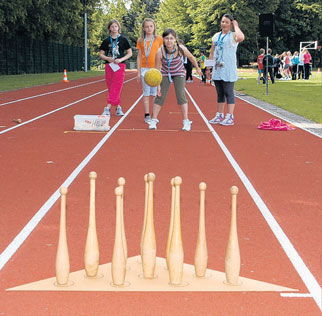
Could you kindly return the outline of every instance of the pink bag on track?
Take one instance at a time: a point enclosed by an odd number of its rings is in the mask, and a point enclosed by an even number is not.
[[[258,125],[257,129],[268,130],[285,131],[294,130],[295,128],[283,122],[279,119],[273,119],[275,118],[271,119],[267,122],[261,122],[260,125]]]

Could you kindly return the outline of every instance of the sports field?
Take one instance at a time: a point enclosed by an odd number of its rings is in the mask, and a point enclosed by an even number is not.
[[[73,117],[77,114],[100,114],[106,101],[106,88],[103,76],[73,80],[68,83],[49,84],[1,93],[0,108],[0,135],[1,153],[0,173],[3,179],[0,196],[2,214],[0,224],[2,235],[0,242],[0,315],[229,315],[321,315],[321,263],[322,217],[321,212],[322,160],[321,137],[298,126],[292,131],[267,131],[256,129],[259,123],[278,116],[239,98],[236,101],[236,124],[232,126],[212,126],[206,121],[215,114],[215,87],[202,85],[198,79],[186,85],[192,129],[190,133],[181,131],[182,123],[180,110],[176,104],[174,90],[170,91],[156,131],[150,131],[144,122],[140,87],[136,80],[136,71],[127,71],[123,92],[123,117],[111,116],[111,130],[107,132],[85,132],[73,130]],[[126,280],[131,286],[119,288],[111,286],[111,272],[108,264],[112,261],[115,233],[115,190],[119,177],[125,177],[124,198],[124,225],[129,261],[140,261],[140,243],[144,218],[145,188],[144,175],[150,172],[155,174],[153,202],[157,255],[161,269],[153,285],[141,284],[139,275],[133,276],[133,268],[128,268]],[[173,288],[162,279],[170,219],[171,201],[171,179],[176,176],[182,177],[180,206],[182,238],[186,276],[184,286]],[[100,254],[100,279],[92,279],[90,287],[80,288],[76,272],[84,279],[84,254],[89,212],[89,174],[92,170],[96,172],[96,223]],[[62,186],[68,187],[67,202],[67,235],[72,286],[62,288],[55,287],[55,261],[58,241],[60,214],[60,190]],[[240,285],[222,285],[225,280],[225,260],[231,217],[231,186],[238,186],[237,205],[237,227],[240,255]],[[199,221],[199,182],[207,183],[205,211],[208,254],[208,280],[196,280],[190,269],[194,263]],[[50,279],[48,288],[35,288],[29,283]],[[199,282],[210,283],[210,290]],[[22,119],[20,124],[14,123],[15,119]],[[199,288],[192,287],[196,282]]]

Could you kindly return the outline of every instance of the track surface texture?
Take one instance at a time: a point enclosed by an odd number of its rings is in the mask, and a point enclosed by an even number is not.
[[[74,81],[2,93],[0,99],[0,173],[1,177],[0,204],[1,215],[0,220],[0,315],[80,315],[259,315],[310,316],[321,315],[322,252],[321,248],[322,198],[322,147],[320,138],[298,128],[293,131],[283,132],[257,130],[257,124],[270,119],[272,115],[240,99],[236,99],[236,125],[228,127],[207,125],[202,116],[210,119],[215,115],[215,87],[203,86],[198,79],[192,84],[187,84],[190,118],[193,122],[191,132],[182,132],[181,109],[177,106],[173,86],[159,117],[158,130],[149,131],[143,120],[143,109],[140,86],[133,71],[127,71],[121,103],[126,116],[121,118],[112,114],[110,122],[112,129],[109,133],[73,132],[73,117],[77,114],[101,114],[106,101],[106,86],[102,77]],[[88,218],[90,171],[96,171],[98,176],[96,183],[96,215],[100,252],[100,264],[111,262],[114,240],[115,218],[115,190],[118,177],[125,177],[124,217],[129,257],[139,255],[144,206],[144,175],[149,172],[155,172],[154,195],[154,216],[157,244],[157,256],[164,257],[169,224],[171,194],[170,179],[180,175],[183,180],[181,188],[181,221],[185,263],[193,264],[198,227],[199,205],[199,182],[206,181],[206,229],[210,269],[224,271],[224,262],[230,222],[230,187],[235,184],[239,189],[237,200],[238,233],[241,256],[241,276],[296,289],[299,292],[117,292],[33,292],[5,291],[9,288],[54,276],[59,224],[60,202],[57,191],[63,183],[68,185],[67,208],[68,239],[71,271],[82,270]],[[11,121],[18,118],[22,120],[21,125]]]

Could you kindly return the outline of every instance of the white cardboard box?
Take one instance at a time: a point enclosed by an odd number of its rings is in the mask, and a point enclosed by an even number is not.
[[[75,115],[74,118],[74,130],[82,130],[103,131],[108,131],[110,128],[109,124],[110,116],[108,115]]]

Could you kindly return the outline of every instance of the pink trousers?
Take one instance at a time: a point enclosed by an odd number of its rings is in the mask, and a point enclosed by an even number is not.
[[[106,84],[108,89],[107,104],[112,104],[110,105],[115,106],[120,105],[120,98],[123,85],[124,81],[125,75],[126,64],[121,63],[117,65],[120,65],[120,69],[114,72],[110,66],[108,65],[110,64],[105,64],[105,76]]]

